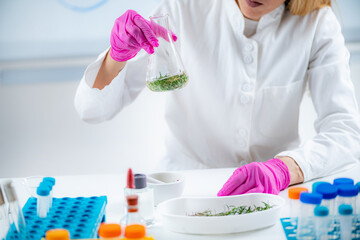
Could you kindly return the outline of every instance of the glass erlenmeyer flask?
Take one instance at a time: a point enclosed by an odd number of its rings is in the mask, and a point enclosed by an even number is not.
[[[188,81],[188,78],[185,72],[182,61],[175,47],[169,27],[168,18],[168,14],[163,15],[150,17],[151,21],[151,26],[153,30],[158,38],[159,43],[159,47],[155,48],[154,54],[150,55],[148,61],[147,71],[146,78],[146,84],[150,90],[159,92],[162,91],[168,91],[172,90],[179,89],[185,86]]]

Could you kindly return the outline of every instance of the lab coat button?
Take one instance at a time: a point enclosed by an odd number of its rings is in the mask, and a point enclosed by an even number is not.
[[[248,51],[252,51],[253,49],[253,45],[249,43],[250,44],[246,44],[245,46],[245,50]]]
[[[253,88],[253,84],[249,83],[244,83],[242,87],[242,89],[244,92],[248,92],[252,91],[254,87]]]
[[[245,148],[246,146],[246,141],[244,140],[240,140],[239,143],[239,147],[241,148]]]
[[[242,95],[240,98],[240,102],[243,104],[245,104],[249,102],[250,101],[250,97],[246,95]]]
[[[244,61],[247,65],[248,64],[252,63],[253,59],[251,56],[247,55],[244,57]]]
[[[238,131],[239,136],[244,138],[245,137],[247,136],[247,130],[243,128],[240,128]]]

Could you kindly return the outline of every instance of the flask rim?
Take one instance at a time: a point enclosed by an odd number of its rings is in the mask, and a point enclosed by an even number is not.
[[[153,16],[148,17],[152,20],[156,20],[162,18],[168,18],[169,16],[169,14],[165,13],[161,13]]]

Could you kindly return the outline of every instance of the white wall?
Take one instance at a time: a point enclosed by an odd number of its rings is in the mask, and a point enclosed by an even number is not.
[[[124,110],[110,122],[94,125],[81,122],[74,109],[73,104],[74,93],[78,83],[74,81],[66,82],[0,86],[0,177],[13,177],[31,175],[59,175],[101,173],[116,173],[132,166],[138,171],[145,171],[151,169],[164,150],[163,141],[163,130],[164,124],[162,116],[163,108],[163,94],[153,93],[146,89],[132,105]]]

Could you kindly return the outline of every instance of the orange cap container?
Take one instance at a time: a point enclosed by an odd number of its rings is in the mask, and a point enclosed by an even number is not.
[[[300,193],[303,192],[308,192],[308,189],[304,187],[291,187],[293,188],[289,188],[288,192],[288,196],[290,199],[294,199],[296,200],[300,198]]]
[[[146,234],[146,230],[144,225],[137,224],[134,224],[126,226],[125,231],[125,237],[129,239],[131,239],[144,238]]]
[[[99,229],[98,233],[100,237],[105,238],[111,238],[120,237],[121,233],[121,227],[119,224],[109,223],[102,223],[99,228]]]
[[[68,230],[64,229],[54,229],[46,231],[46,240],[70,240],[70,235]]]

